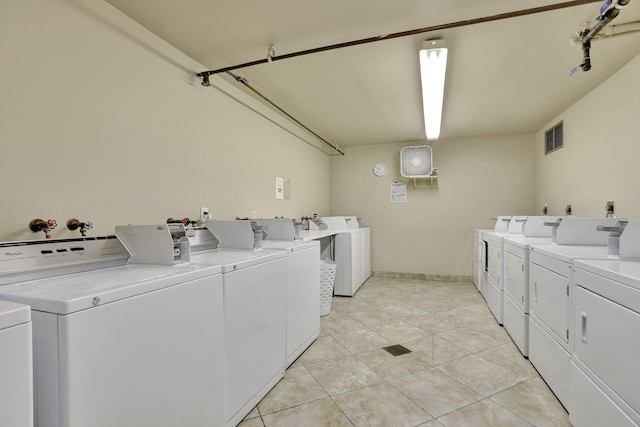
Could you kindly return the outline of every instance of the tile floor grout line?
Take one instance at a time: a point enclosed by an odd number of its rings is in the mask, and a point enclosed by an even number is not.
[[[356,425],[355,423],[344,410],[334,399],[333,396],[329,395],[329,397],[331,400],[339,409],[349,421],[352,425],[352,426],[356,427]]]
[[[296,408],[315,402],[325,399],[329,398],[334,404],[340,408],[341,412],[345,413],[333,399],[331,395],[327,393],[324,389],[326,396],[316,398],[309,401],[297,404],[284,408],[275,411],[263,416],[269,416],[290,410],[291,409]],[[266,427],[266,423],[265,423],[262,415],[259,417],[262,421],[264,426]]]
[[[439,423],[439,419],[447,416],[453,413],[472,406],[484,401],[488,400],[492,400],[491,401],[520,419],[534,427],[536,425],[532,423],[525,419],[521,417],[517,414],[507,408],[506,408],[494,401],[487,397],[483,397],[482,399],[476,401],[462,406],[454,410],[442,415],[437,418],[435,418]]]
[[[417,406],[431,417],[431,420],[427,421],[428,422],[429,422],[436,419],[427,409],[422,406],[408,395],[406,394],[392,383],[387,380],[385,380],[387,383],[395,389],[406,398]]]
[[[266,427],[266,423],[265,422],[262,414],[258,405],[256,405],[256,409],[259,415],[259,417],[263,427]]]

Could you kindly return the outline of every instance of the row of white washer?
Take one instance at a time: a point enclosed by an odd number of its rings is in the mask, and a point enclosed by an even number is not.
[[[31,426],[30,409],[35,408],[35,425],[40,427],[109,426],[236,426],[282,376],[286,368],[319,334],[319,246],[318,242],[274,244],[278,249],[255,251],[218,249],[192,254],[190,263],[176,266],[138,265],[109,266],[129,255],[112,235],[109,239],[86,238],[6,244],[0,258],[0,299],[14,302],[0,306],[0,311],[16,311],[15,302],[31,306],[31,312],[20,306],[23,317],[12,315],[13,326],[4,329],[0,316],[3,356],[0,360],[0,372],[20,372],[10,366],[19,357],[25,367],[31,352],[22,345],[23,356],[12,356],[4,348],[19,350],[18,342],[4,333],[33,328],[34,401],[24,398],[32,390],[30,378],[20,377],[10,389],[3,378],[0,425]],[[31,315],[32,325],[24,316],[24,312]]]
[[[615,218],[563,218],[555,230],[560,236],[560,243],[551,243],[551,237],[516,237],[517,232],[499,231],[476,231],[476,251],[474,281],[486,299],[489,307],[499,323],[503,324],[522,353],[527,356],[568,411],[573,424],[578,427],[605,425],[636,426],[640,424],[640,376],[635,365],[635,354],[640,351],[640,262],[620,260],[620,256],[610,254],[606,246],[608,234],[596,231],[596,225],[613,226]],[[631,249],[628,253],[635,256],[637,251],[631,242],[640,240],[640,223],[631,221],[622,235],[621,245]],[[533,222],[557,222],[557,219],[531,217]]]

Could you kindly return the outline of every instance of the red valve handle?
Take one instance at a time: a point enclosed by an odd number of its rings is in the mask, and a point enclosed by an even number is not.
[[[46,239],[50,239],[51,237],[51,231],[57,227],[57,222],[54,220],[50,219],[45,222],[46,226],[44,230]]]

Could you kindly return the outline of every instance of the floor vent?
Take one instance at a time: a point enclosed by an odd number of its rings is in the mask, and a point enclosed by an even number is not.
[[[406,348],[401,345],[393,345],[391,346],[385,347],[382,349],[388,352],[394,356],[397,356],[409,353],[412,351]]]

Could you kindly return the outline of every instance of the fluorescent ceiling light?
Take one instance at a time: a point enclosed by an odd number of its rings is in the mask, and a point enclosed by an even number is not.
[[[434,140],[439,138],[441,124],[447,55],[447,50],[444,40],[439,39],[437,40],[428,40],[424,42],[419,54],[421,73],[422,92],[426,135],[428,140]]]

